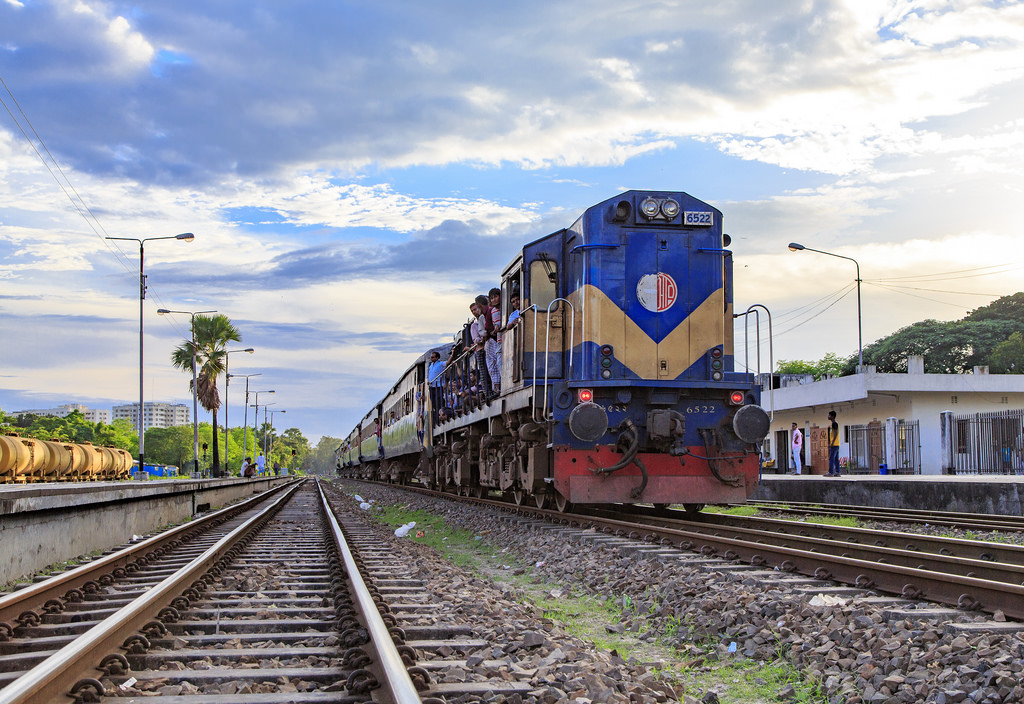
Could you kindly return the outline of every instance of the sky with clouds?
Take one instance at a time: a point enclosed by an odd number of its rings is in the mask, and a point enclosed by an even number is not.
[[[275,427],[299,427],[308,437],[343,436],[424,347],[447,340],[465,319],[470,298],[490,287],[521,244],[568,225],[587,207],[629,188],[685,191],[722,209],[736,260],[736,308],[762,303],[772,311],[776,360],[857,352],[857,319],[853,264],[842,259],[786,249],[791,240],[858,260],[862,270],[864,344],[923,318],[950,319],[1024,287],[1024,177],[1024,4],[1007,0],[695,0],[484,3],[361,1],[100,2],[96,0],[0,0],[0,298],[0,409],[17,410],[77,402],[101,408],[138,399],[138,246],[103,237],[156,237],[194,231],[195,242],[147,242],[145,399],[190,403],[187,377],[169,365],[170,352],[188,333],[188,316],[156,316],[156,309],[216,310],[232,318],[255,355],[232,355],[232,373],[253,374],[251,389],[274,389]],[[237,424],[244,399],[232,384],[231,422]],[[746,361],[742,323],[737,334],[739,363]]]

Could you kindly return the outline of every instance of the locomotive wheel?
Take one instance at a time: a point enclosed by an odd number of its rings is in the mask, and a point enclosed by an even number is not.
[[[471,496],[475,498],[481,499],[485,497],[487,491],[485,487],[478,485],[471,488]]]
[[[573,508],[573,504],[565,496],[557,492],[555,494],[555,506],[560,513],[570,512]]]
[[[546,491],[541,493],[537,493],[533,495],[535,504],[538,509],[543,509],[546,507],[548,500],[548,495]]]
[[[512,495],[513,502],[518,506],[521,506],[524,502],[526,496],[524,490],[513,490]]]

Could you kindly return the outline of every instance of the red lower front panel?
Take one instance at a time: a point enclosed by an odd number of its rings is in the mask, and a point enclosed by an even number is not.
[[[613,466],[624,457],[609,446],[601,446],[588,450],[576,450],[557,445],[554,449],[554,482],[556,489],[574,503],[699,503],[704,504],[744,502],[757,486],[759,469],[757,453],[739,454],[715,462],[715,467],[723,478],[738,480],[725,483],[716,478],[708,466],[708,461],[691,455],[676,457],[660,453],[637,453],[646,470],[649,479],[639,498],[632,495],[642,482],[642,474],[635,462],[610,474],[598,473],[596,469]],[[691,447],[690,451],[701,457],[706,451],[705,447]]]

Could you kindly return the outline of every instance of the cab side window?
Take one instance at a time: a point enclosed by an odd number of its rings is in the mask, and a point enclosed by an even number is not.
[[[530,304],[536,306],[539,311],[545,311],[550,303],[558,297],[558,279],[556,262],[546,259],[538,259],[530,263]]]

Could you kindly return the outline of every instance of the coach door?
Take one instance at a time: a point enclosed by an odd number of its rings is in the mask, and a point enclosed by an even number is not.
[[[546,374],[548,379],[558,379],[564,376],[563,360],[565,347],[564,336],[568,329],[567,308],[564,302],[553,303],[559,296],[561,270],[560,263],[560,235],[555,235],[524,249],[522,314],[523,322],[519,325],[522,350],[523,374],[526,379],[543,380]]]
[[[522,316],[522,265],[518,262],[503,274],[501,293],[502,324],[505,329],[502,335],[501,386],[503,390],[521,386],[523,379],[523,345]]]

